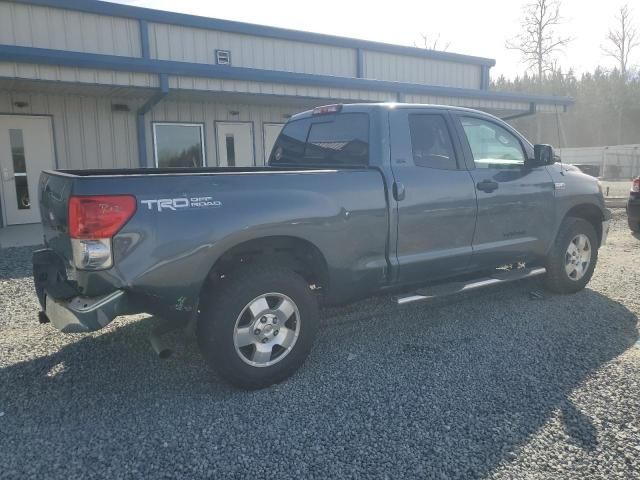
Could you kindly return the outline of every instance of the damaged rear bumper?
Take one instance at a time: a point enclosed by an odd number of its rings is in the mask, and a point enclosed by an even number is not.
[[[98,330],[104,327],[119,315],[132,313],[125,292],[120,289],[107,295],[99,297],[75,297],[69,300],[57,300],[47,295],[45,302],[45,314],[48,320],[59,330],[64,333],[84,333]]]
[[[78,333],[95,331],[104,327],[118,316],[137,312],[126,292],[120,289],[115,289],[101,295],[91,296],[83,296],[76,283],[68,279],[64,261],[57,253],[50,249],[44,249],[34,252],[33,258],[34,280],[37,296],[44,311],[40,316],[40,322],[49,321],[59,330],[65,333]]]

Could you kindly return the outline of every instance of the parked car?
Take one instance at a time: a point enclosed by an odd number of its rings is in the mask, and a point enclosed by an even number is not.
[[[46,171],[40,178],[40,204],[46,247],[33,256],[36,291],[43,308],[41,321],[50,321],[63,332],[87,332],[103,328],[118,315],[145,311],[163,317],[176,326],[196,321],[198,342],[205,359],[224,379],[240,387],[259,388],[287,378],[304,362],[318,332],[318,305],[343,303],[381,292],[396,292],[399,304],[544,273],[549,290],[566,294],[582,290],[592,276],[600,247],[606,239],[610,217],[598,182],[594,178],[556,163],[550,145],[533,145],[499,118],[475,110],[438,106],[390,104],[329,105],[293,116],[283,128],[266,167],[234,168],[95,170]],[[513,265],[511,269],[494,270],[502,265]]]
[[[640,176],[633,179],[628,201],[626,206],[629,227],[632,231],[636,232],[640,231]]]

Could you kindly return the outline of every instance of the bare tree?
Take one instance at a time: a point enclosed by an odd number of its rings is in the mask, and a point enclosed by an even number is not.
[[[560,12],[561,0],[533,0],[524,6],[524,17],[521,22],[522,32],[514,38],[506,42],[506,48],[519,51],[527,67],[537,75],[539,86],[544,75],[552,71],[555,67],[555,55],[561,51],[572,39],[557,34],[556,27],[563,22]]]
[[[607,36],[607,44],[601,48],[605,54],[615,59],[618,64],[619,69],[622,79],[626,81],[628,72],[630,55],[634,49],[640,45],[640,40],[637,29],[633,24],[632,11],[626,4],[620,8],[616,20],[617,27],[609,29]]]
[[[434,36],[430,36],[424,33],[420,33],[421,40],[418,42],[414,42],[414,46],[418,48],[423,48],[431,50],[435,50],[446,51],[450,48],[451,42],[447,42],[441,43],[441,37],[440,33]]]

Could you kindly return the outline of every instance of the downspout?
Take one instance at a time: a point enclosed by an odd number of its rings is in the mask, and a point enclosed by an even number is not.
[[[160,102],[169,92],[168,74],[160,74],[159,77],[160,88],[158,92],[153,95],[150,99],[137,110],[136,123],[139,160],[139,166],[143,168],[147,167],[147,150],[145,124],[145,114],[152,110],[152,108]]]

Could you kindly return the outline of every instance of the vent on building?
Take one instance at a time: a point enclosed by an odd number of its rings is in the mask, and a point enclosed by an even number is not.
[[[217,50],[215,51],[216,63],[219,65],[231,65],[231,54],[229,50]]]

